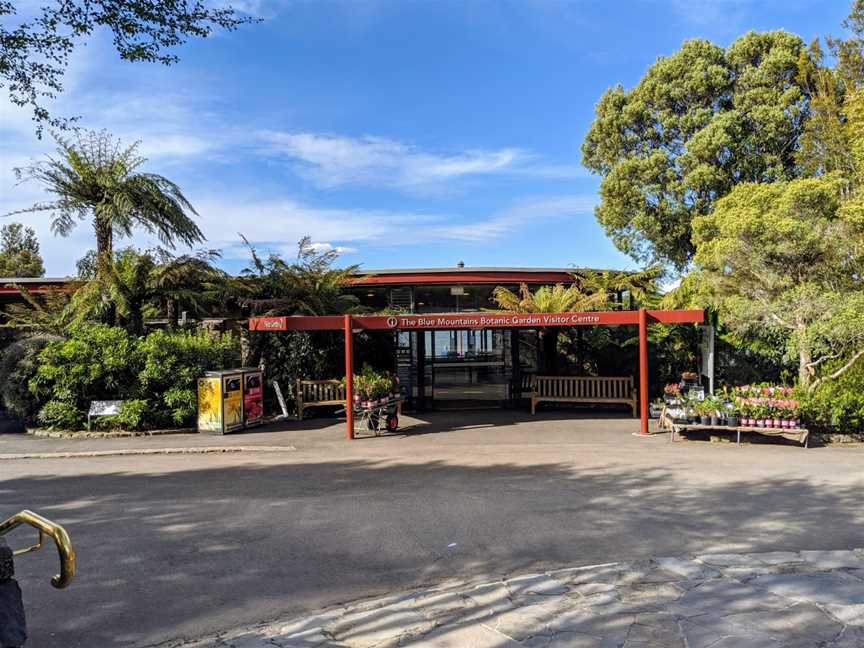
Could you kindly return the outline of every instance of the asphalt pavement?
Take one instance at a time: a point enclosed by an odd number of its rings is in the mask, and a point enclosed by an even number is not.
[[[32,648],[150,646],[210,635],[220,630],[309,613],[343,602],[455,580],[501,577],[559,567],[688,554],[847,549],[862,546],[864,517],[859,498],[864,486],[864,449],[667,442],[668,437],[633,438],[636,421],[617,418],[575,418],[567,412],[543,412],[537,416],[491,411],[440,414],[409,422],[415,434],[345,441],[343,428],[325,419],[285,424],[242,436],[73,441],[0,436],[0,454],[35,448],[147,447],[224,443],[232,445],[291,446],[291,451],[0,460],[0,517],[28,507],[67,526],[79,554],[79,574],[68,590],[53,590],[48,579],[56,570],[56,554],[49,550],[17,560],[18,577],[24,590]],[[32,538],[18,531],[11,542],[20,547]]]

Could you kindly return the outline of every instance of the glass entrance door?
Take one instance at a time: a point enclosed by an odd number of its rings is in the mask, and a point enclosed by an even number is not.
[[[482,329],[478,330],[442,330],[425,332],[425,359],[430,371],[431,385],[435,406],[440,408],[476,405],[477,406],[501,404],[506,400],[510,358],[506,348],[508,331]]]

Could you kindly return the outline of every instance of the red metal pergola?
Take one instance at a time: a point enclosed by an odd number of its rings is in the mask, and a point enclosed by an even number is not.
[[[648,326],[653,323],[672,324],[703,323],[705,318],[703,310],[651,310],[641,309],[637,311],[615,311],[548,313],[476,313],[370,316],[335,315],[331,316],[287,316],[250,318],[249,325],[250,331],[286,331],[343,330],[345,338],[346,397],[346,422],[348,439],[354,439],[353,404],[353,332],[366,330],[410,330],[419,331],[445,329],[496,329],[590,326],[608,326],[637,325],[639,332],[639,363],[640,371],[639,392],[640,414],[640,434],[648,435]]]

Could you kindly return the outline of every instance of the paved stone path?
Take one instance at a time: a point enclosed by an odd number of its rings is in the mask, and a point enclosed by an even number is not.
[[[484,583],[449,583],[436,588],[355,603],[304,618],[276,622],[185,645],[197,648],[299,648],[323,647],[378,648],[401,646],[423,646],[465,648],[507,647],[554,648],[762,648],[859,648],[864,646],[864,549],[841,551],[814,551],[716,555],[656,559],[564,569]]]

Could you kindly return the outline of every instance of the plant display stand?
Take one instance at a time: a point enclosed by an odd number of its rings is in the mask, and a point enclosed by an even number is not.
[[[377,437],[383,432],[393,433],[398,430],[398,417],[402,399],[401,394],[373,404],[354,403],[354,429],[355,437],[371,432]],[[345,414],[344,409],[338,413]]]
[[[676,435],[690,430],[735,432],[737,437],[736,442],[740,447],[742,432],[752,432],[767,436],[782,437],[800,443],[804,448],[808,448],[809,438],[809,431],[804,428],[775,428],[751,426],[706,425],[691,423],[673,422],[669,424],[670,434],[670,442],[674,442]]]

